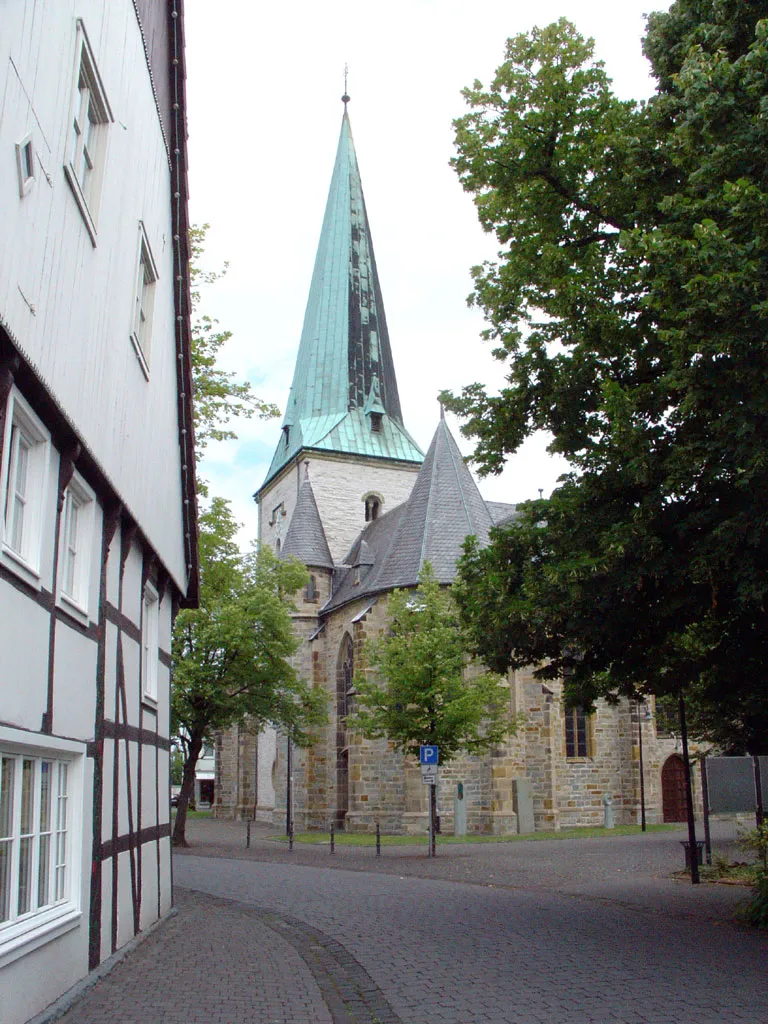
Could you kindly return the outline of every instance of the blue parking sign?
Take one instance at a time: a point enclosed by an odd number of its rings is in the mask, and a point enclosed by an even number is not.
[[[439,748],[435,745],[422,745],[420,748],[420,763],[423,765],[437,765],[439,762]]]

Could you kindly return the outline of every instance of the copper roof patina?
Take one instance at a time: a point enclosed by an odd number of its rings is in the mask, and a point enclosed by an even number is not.
[[[355,150],[345,103],[336,159],[314,268],[294,376],[280,440],[262,488],[302,449],[308,449],[421,463],[424,455],[404,427],[380,286]]]

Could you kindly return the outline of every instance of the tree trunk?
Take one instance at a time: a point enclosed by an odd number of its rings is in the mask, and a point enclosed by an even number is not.
[[[194,733],[189,737],[188,752],[183,767],[182,783],[178,802],[172,837],[172,846],[187,847],[185,832],[188,807],[194,791],[196,767],[203,745],[203,733]]]

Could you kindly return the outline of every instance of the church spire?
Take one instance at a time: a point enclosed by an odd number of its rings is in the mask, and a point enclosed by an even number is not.
[[[349,118],[345,78],[344,109],[334,169],[311,284],[294,376],[281,436],[264,485],[303,449],[382,458],[420,464],[424,455],[404,427],[378,274]]]

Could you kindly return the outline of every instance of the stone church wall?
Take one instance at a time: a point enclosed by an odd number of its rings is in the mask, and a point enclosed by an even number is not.
[[[297,479],[303,482],[308,462],[310,480],[331,553],[336,562],[340,563],[365,525],[364,498],[373,493],[381,500],[381,513],[387,512],[404,502],[410,494],[419,466],[402,463],[387,463],[381,460],[365,460],[358,456],[353,459],[338,455],[321,456],[316,453],[303,453],[297,470],[295,462],[275,480],[260,498],[259,540],[275,548],[278,537],[284,539],[296,504],[298,491]],[[282,509],[272,522],[274,510],[282,505]]]

